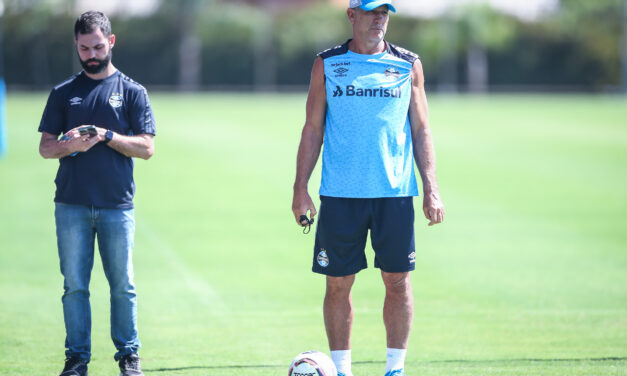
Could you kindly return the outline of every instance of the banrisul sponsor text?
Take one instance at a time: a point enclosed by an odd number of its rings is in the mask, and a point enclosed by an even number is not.
[[[343,91],[340,86],[336,86],[336,90],[333,91],[333,97],[340,97],[344,95],[347,97],[355,96],[358,97],[383,97],[402,98],[402,93],[401,88],[359,88],[352,85],[347,85]]]

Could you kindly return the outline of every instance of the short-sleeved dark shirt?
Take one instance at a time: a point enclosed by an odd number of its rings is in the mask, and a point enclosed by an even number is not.
[[[50,94],[38,131],[56,135],[60,135],[78,126],[85,125],[95,125],[123,135],[156,134],[154,117],[145,88],[117,70],[114,74],[102,80],[94,80],[86,76],[84,72],[79,73],[54,88]],[[55,182],[56,188],[55,202],[104,208],[128,209],[133,208],[133,199],[135,188],[133,177],[133,159],[127,157],[101,142],[86,152],[61,158]]]

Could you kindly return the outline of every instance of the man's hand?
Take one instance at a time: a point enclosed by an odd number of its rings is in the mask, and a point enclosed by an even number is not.
[[[106,137],[106,132],[109,130],[107,129],[96,126],[97,134],[97,135],[93,137],[97,137],[99,140],[100,141],[105,141]]]
[[[310,219],[314,217],[317,213],[315,206],[311,198],[306,189],[304,190],[295,190],[293,198],[292,209],[295,219],[298,224],[303,227],[310,225],[303,220],[301,223],[300,216],[303,215],[307,216],[307,213],[310,212]]]
[[[70,153],[77,152],[85,152],[92,148],[96,144],[102,140],[97,136],[90,136],[89,134],[81,135],[78,129],[86,125],[82,125],[72,129],[64,134],[67,139],[58,141],[65,146]]]
[[[428,193],[430,194],[425,193],[423,201],[423,211],[426,218],[430,221],[428,225],[431,226],[443,222],[445,213],[445,209],[439,194],[440,193]]]

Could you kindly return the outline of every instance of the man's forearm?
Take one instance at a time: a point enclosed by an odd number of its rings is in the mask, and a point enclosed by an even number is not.
[[[71,151],[67,148],[65,143],[55,140],[49,140],[40,143],[39,150],[41,156],[46,159],[59,159],[71,154]]]
[[[426,127],[422,127],[418,130],[414,144],[414,155],[421,177],[425,193],[436,192],[438,191],[436,172],[436,157],[430,130]]]
[[[154,143],[152,135],[145,135],[129,136],[121,135],[116,133],[112,139],[106,145],[128,157],[135,158],[149,159],[154,154]]]
[[[322,134],[320,134],[312,127],[305,126],[303,130],[297,158],[297,171],[294,186],[295,191],[307,189],[307,185],[320,154],[322,143]]]
[[[42,157],[48,159],[61,159],[75,152],[83,152],[89,150],[94,144],[98,143],[98,138],[96,137],[84,139],[81,137],[72,137],[68,139],[59,140],[55,135],[44,133],[40,142],[39,148],[39,152]]]

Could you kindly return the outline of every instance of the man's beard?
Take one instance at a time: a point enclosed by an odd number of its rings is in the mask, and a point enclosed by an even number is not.
[[[84,61],[78,57],[82,67],[86,73],[92,74],[96,74],[100,73],[106,69],[109,64],[111,60],[112,54],[112,50],[111,49],[104,59],[100,59],[92,58]],[[99,64],[93,65],[89,64],[93,62],[97,62]]]

